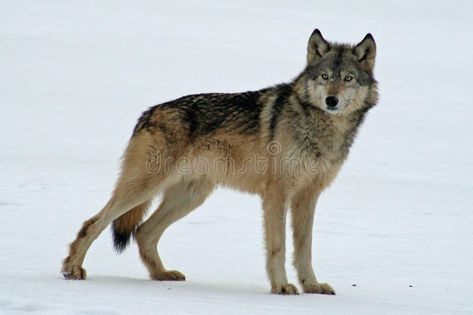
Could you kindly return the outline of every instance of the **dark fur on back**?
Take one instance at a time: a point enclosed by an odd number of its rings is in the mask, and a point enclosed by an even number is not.
[[[264,90],[259,91],[251,91],[240,93],[213,93],[189,95],[161,104],[152,107],[143,113],[135,127],[133,134],[135,135],[143,129],[152,129],[158,127],[158,122],[152,120],[153,113],[158,109],[175,109],[180,112],[180,116],[187,125],[192,137],[196,137],[208,134],[220,128],[222,128],[229,132],[248,133],[256,133],[259,128],[259,115],[261,111],[261,106],[259,99]]]

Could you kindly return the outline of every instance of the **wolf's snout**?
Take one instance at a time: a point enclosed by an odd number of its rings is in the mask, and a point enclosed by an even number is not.
[[[333,109],[338,103],[338,98],[334,96],[328,96],[325,100],[326,103],[329,109]]]

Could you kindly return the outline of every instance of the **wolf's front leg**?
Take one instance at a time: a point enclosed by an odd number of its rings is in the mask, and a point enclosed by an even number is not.
[[[305,293],[309,293],[330,294],[334,296],[335,292],[331,286],[325,283],[318,283],[312,267],[312,232],[315,208],[319,192],[313,190],[313,187],[303,191],[294,196],[291,203],[293,236],[294,240],[294,265],[297,270],[299,281]]]
[[[267,257],[266,264],[268,276],[270,280],[272,293],[288,295],[298,294],[297,288],[293,285],[288,283],[285,267],[285,230],[287,209],[286,202],[286,198],[282,197],[281,193],[277,193],[271,192],[271,193],[263,197],[264,222]]]

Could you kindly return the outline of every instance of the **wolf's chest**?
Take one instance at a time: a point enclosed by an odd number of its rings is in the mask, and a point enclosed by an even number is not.
[[[293,186],[299,187],[305,185],[310,182],[317,181],[324,187],[333,180],[347,156],[348,150],[343,144],[343,139],[335,137],[320,139],[315,140],[311,139],[304,139],[304,141],[297,142],[285,152],[281,157],[280,163],[281,169],[288,177],[292,178]]]
[[[337,164],[341,161],[345,160],[348,154],[349,149],[347,144],[346,137],[342,134],[331,134],[324,137],[307,137],[301,141],[299,145],[293,148],[293,151],[298,151],[301,160],[306,160],[311,163],[312,163],[330,166],[333,164]]]
[[[309,146],[311,147],[299,148],[294,148],[282,157],[280,163],[282,170],[286,173],[296,178],[301,177],[301,178],[310,177],[324,177],[326,176],[331,177],[335,173],[336,173],[345,159],[346,155],[341,149],[332,147],[330,148],[322,146]]]

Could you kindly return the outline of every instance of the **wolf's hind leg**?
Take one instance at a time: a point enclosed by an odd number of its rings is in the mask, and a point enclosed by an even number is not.
[[[115,219],[126,212],[135,207],[141,207],[149,204],[149,200],[153,197],[152,188],[143,190],[141,184],[139,189],[133,189],[133,185],[121,185],[119,184],[115,190],[113,196],[101,211],[91,218],[84,222],[82,227],[79,231],[75,240],[70,244],[69,255],[63,260],[62,273],[66,279],[86,279],[86,273],[82,266],[87,251],[92,243],[107,226]]]
[[[71,243],[69,253],[63,262],[62,273],[68,279],[84,279],[86,274],[82,266],[86,253],[91,244],[106,227],[114,220],[130,210],[137,210],[136,212],[145,213],[138,208],[147,207],[155,194],[167,186],[172,184],[174,177],[170,176],[174,164],[170,158],[165,135],[158,133],[142,132],[132,136],[124,155],[122,171],[111,198],[102,210],[90,219],[85,221],[75,240]]]
[[[173,185],[164,192],[163,199],[157,210],[142,224],[138,228],[136,234],[136,238],[139,248],[140,255],[149,272],[150,277],[155,280],[169,280],[174,281],[185,280],[185,276],[177,270],[166,270],[158,254],[157,245],[163,233],[171,224],[187,215],[193,210],[201,205],[214,188],[214,184],[207,179],[189,180],[183,180]]]
[[[148,156],[145,149],[149,146],[149,141],[144,137],[134,137],[130,143],[126,151],[121,174],[119,178],[111,198],[100,212],[85,222],[77,235],[76,239],[71,243],[69,253],[63,262],[62,273],[66,279],[85,279],[86,275],[85,270],[81,267],[88,249],[92,243],[98,236],[112,221],[130,210],[139,207],[146,207],[159,189],[163,184],[166,174],[158,173],[152,173],[145,167]]]

